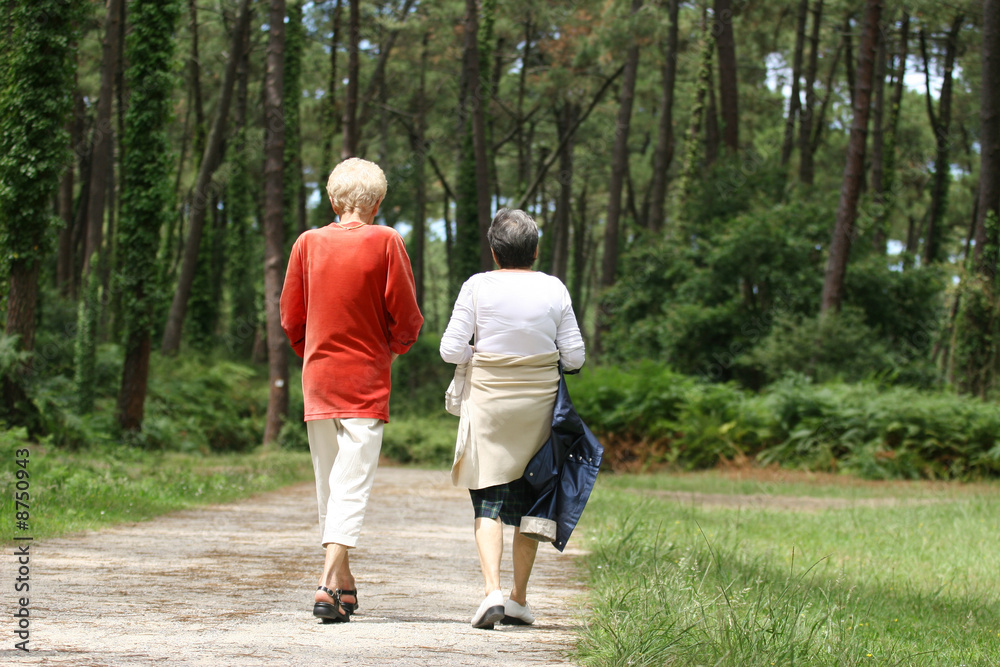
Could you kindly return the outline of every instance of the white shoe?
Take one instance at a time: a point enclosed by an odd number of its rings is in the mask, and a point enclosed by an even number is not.
[[[531,612],[530,607],[527,603],[523,606],[513,600],[507,599],[504,605],[504,616],[501,623],[509,625],[530,625],[534,623],[535,619]]]
[[[480,605],[472,620],[472,627],[479,629],[493,629],[495,623],[504,618],[505,614],[504,598],[501,590],[495,590],[486,597]]]

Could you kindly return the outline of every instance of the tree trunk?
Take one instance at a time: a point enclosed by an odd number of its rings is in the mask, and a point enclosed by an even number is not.
[[[877,211],[873,239],[873,243],[877,252],[885,255],[887,248],[887,226],[890,213],[895,206],[894,192],[896,179],[896,148],[898,127],[904,84],[908,51],[909,25],[910,18],[908,13],[904,12],[900,32],[900,38],[893,94],[889,110],[889,118],[885,135],[883,152],[884,156],[881,183],[881,188],[873,185],[879,205]]]
[[[800,82],[804,50],[806,27],[808,15],[808,0],[800,0],[797,16],[795,46],[794,44],[791,92],[785,126],[785,132],[781,160],[783,165],[787,165],[794,147],[795,123],[801,108],[800,89]]]
[[[719,102],[723,124],[722,138],[724,144],[730,153],[735,153],[739,147],[737,67],[736,49],[733,24],[732,0],[715,0],[715,21],[716,43],[719,59],[718,67],[719,77]]]
[[[165,355],[176,354],[179,350],[188,301],[194,279],[206,214],[211,201],[212,177],[222,160],[224,152],[224,140],[238,67],[242,57],[244,41],[248,34],[250,19],[249,0],[241,0],[237,22],[234,28],[233,40],[221,90],[216,115],[200,166],[192,198],[189,228],[185,243],[182,262],[163,337],[161,352]]]
[[[525,119],[524,104],[527,87],[527,75],[531,53],[534,25],[532,16],[529,9],[529,13],[524,22],[523,47],[518,83],[518,96],[517,107],[518,121],[516,126],[517,162],[518,167],[517,180],[517,193],[523,193],[530,178],[530,159],[524,139],[524,123]]]
[[[980,135],[981,157],[978,212],[975,241],[974,263],[978,271],[994,282],[997,276],[997,255],[1000,244],[998,233],[1000,210],[1000,85],[982,85],[980,96]],[[984,0],[983,5],[982,62],[981,80],[985,82],[1000,82],[1000,0]]]
[[[71,284],[71,293],[75,295],[79,294],[82,283],[83,254],[86,244],[86,220],[89,198],[89,188],[83,184],[89,184],[93,145],[89,140],[83,139],[80,148],[81,152],[79,165],[80,179],[81,185],[78,192],[73,227],[73,233],[71,245],[72,263]],[[86,127],[84,128],[80,136],[87,137]]]
[[[285,141],[283,176],[283,191],[285,223],[285,239],[290,242],[305,230],[302,201],[302,162],[301,158],[302,118],[301,108],[302,88],[302,63],[306,37],[301,0],[286,4],[287,14],[286,18],[283,83],[283,105]]]
[[[254,337],[259,328],[257,276],[259,271],[259,231],[253,221],[259,208],[255,198],[248,166],[246,134],[248,107],[248,90],[250,62],[250,48],[246,43],[240,58],[237,76],[238,80],[234,110],[234,138],[232,148],[232,169],[226,192],[226,212],[229,218],[229,265],[227,285],[229,290],[230,316],[228,336],[226,342],[228,351],[244,359],[251,358]]]
[[[489,163],[487,149],[485,110],[485,100],[480,71],[478,12],[476,0],[466,0],[465,35],[465,79],[469,87],[470,97],[466,103],[466,108],[471,114],[476,196],[476,217],[478,222],[479,244],[479,266],[481,271],[487,271],[493,268],[493,261],[486,235],[490,225],[490,210]]]
[[[574,143],[571,138],[568,142],[561,142],[559,175],[558,180],[560,187],[553,224],[554,235],[551,268],[552,274],[564,282],[568,279],[570,225],[572,204],[573,158]],[[557,126],[560,138],[567,136],[575,120],[579,117],[580,109],[577,104],[565,100],[557,115]]]
[[[701,30],[702,38],[699,69],[697,75],[695,100],[691,110],[684,146],[684,153],[679,186],[675,191],[678,203],[681,207],[692,196],[694,183],[701,170],[702,150],[700,135],[702,120],[705,113],[708,94],[712,87],[711,70],[715,50],[713,34],[708,25],[707,12],[703,14]]]
[[[800,154],[799,179],[802,184],[813,185],[815,175],[813,143],[813,129],[815,105],[815,85],[818,69],[819,42],[823,4],[823,0],[815,0],[812,10],[812,25],[810,35],[810,51],[808,63],[806,70],[805,105],[801,112],[801,116],[799,132],[799,146]]]
[[[339,125],[343,116],[337,113],[338,107],[336,93],[340,86],[337,71],[337,57],[339,45],[342,8],[342,0],[335,0],[331,17],[332,35],[330,46],[330,71],[326,93],[322,104],[323,142],[317,187],[320,204],[317,208],[317,222],[322,225],[332,219],[326,189],[327,179],[334,166],[333,161],[333,143],[335,135],[340,134],[342,130]]]
[[[36,258],[26,260],[15,260],[10,263],[9,284],[6,319],[6,334],[20,336],[20,348],[28,352],[34,349],[38,292],[38,283],[40,263]]]
[[[705,146],[704,156],[705,166],[711,166],[717,161],[721,142],[718,119],[719,115],[715,92],[715,77],[710,63],[708,72],[707,101],[704,112],[705,134],[704,138]]]
[[[818,149],[822,139],[823,131],[825,127],[825,116],[832,96],[834,92],[834,87],[833,83],[836,75],[841,55],[845,50],[845,45],[841,40],[834,55],[825,83],[825,94],[818,113],[815,114],[814,130],[810,145],[811,159],[815,154]]]
[[[343,139],[341,153],[341,161],[357,155],[359,138],[357,114],[359,87],[359,53],[360,31],[360,0],[348,0],[349,6],[348,47],[348,76],[342,122],[343,130]]]
[[[72,67],[77,33],[75,16],[81,9],[81,4],[56,0],[35,0],[11,4],[3,30],[7,34],[0,47],[3,57],[2,85],[0,89],[0,116],[3,128],[0,135],[0,233],[5,268],[9,271],[5,329],[8,334],[20,336],[20,349],[31,351],[34,345],[40,264],[46,257],[46,243],[53,232],[53,196],[58,190],[65,163],[68,138],[64,132],[66,119],[72,107]]]
[[[655,232],[660,232],[665,221],[665,208],[668,177],[668,173],[674,152],[674,139],[672,114],[677,65],[679,34],[679,0],[669,0],[669,17],[670,25],[668,35],[667,48],[662,67],[663,90],[661,100],[657,139],[657,143],[654,153],[654,160],[650,198],[650,208],[647,224],[648,228]]]
[[[953,83],[953,74],[958,46],[958,35],[964,21],[964,15],[960,12],[954,19],[946,40],[946,44],[943,77],[937,114],[935,114],[931,97],[929,64],[924,29],[920,30],[920,45],[924,63],[928,116],[936,139],[936,152],[930,209],[922,259],[925,265],[939,261],[944,234],[944,218],[946,210],[950,168],[949,162],[951,107]]]
[[[884,0],[866,0],[863,35],[859,47],[854,112],[835,227],[830,246],[821,301],[821,312],[839,311],[843,300],[843,287],[851,245],[856,237],[854,226],[864,173],[864,164],[876,50],[880,34],[879,25]]]
[[[359,101],[359,107],[356,142],[360,145],[363,132],[363,127],[368,118],[372,116],[371,105],[381,93],[386,84],[385,75],[387,64],[397,38],[401,30],[402,25],[410,15],[415,0],[405,0],[396,22],[401,26],[390,30],[384,40],[379,46],[379,56],[365,90]],[[383,108],[384,116],[384,104],[379,103]]]
[[[189,59],[189,66],[194,112],[195,110],[194,155],[200,160],[204,154],[206,139],[206,123],[200,77],[200,63],[198,29],[198,20],[196,0],[188,0],[189,18],[189,29],[191,37],[191,53]]]
[[[850,12],[845,16],[842,31],[846,53],[845,60],[846,76],[850,98],[851,109],[853,109],[855,104],[856,80],[856,74],[854,64],[853,41],[852,24],[853,12]]]
[[[147,392],[152,342],[151,333],[147,332],[129,346],[124,356],[122,379],[117,407],[119,419],[119,426],[123,431],[140,431],[144,418],[144,405]]]
[[[115,228],[116,218],[116,210],[121,211],[116,205],[120,198],[116,184],[116,179],[114,153],[114,144],[110,141],[107,147],[110,154],[108,158],[109,168],[107,178],[107,237],[103,254],[104,260],[99,267],[99,277],[104,291],[109,291],[112,268],[116,265],[115,250],[117,241]],[[116,292],[112,294],[112,298],[121,296]]]
[[[880,41],[877,51],[873,83],[874,93],[874,104],[872,112],[872,147],[871,170],[871,186],[877,202],[883,198],[884,150],[884,134],[885,81],[887,69],[887,40],[884,36]],[[875,228],[872,233],[876,233]]]
[[[82,271],[85,276],[90,273],[90,263],[95,255],[100,257],[105,213],[108,174],[111,166],[113,138],[112,119],[114,96],[114,83],[117,66],[121,4],[122,0],[108,0],[104,25],[105,33],[102,45],[102,58],[99,96],[93,133],[93,148],[89,189],[86,236]]]
[[[582,309],[582,295],[587,266],[587,231],[589,227],[587,217],[588,207],[586,179],[584,183],[577,197],[576,213],[573,234],[573,273],[569,288],[576,315],[579,322],[583,321],[584,313]]]
[[[121,28],[118,32],[118,54],[115,81],[117,128],[117,149],[119,172],[121,174],[125,156],[125,146],[124,142],[125,130],[126,101],[128,96],[126,89],[125,70],[126,62],[125,58],[127,29]],[[127,26],[128,2],[120,2],[119,26]],[[120,219],[123,205],[123,197],[119,197],[118,202]]]
[[[636,36],[632,34],[626,55],[620,99],[620,103],[616,121],[614,141],[611,158],[609,185],[609,198],[607,210],[600,286],[603,290],[615,284],[618,265],[618,247],[620,231],[621,193],[628,160],[628,139],[639,61],[639,44]],[[601,313],[594,343],[596,350],[600,354],[600,333],[610,325],[606,313]],[[642,7],[642,0],[631,0],[631,14],[633,19]]]
[[[73,154],[63,175],[60,187],[59,214],[64,226],[59,233],[57,260],[56,282],[61,295],[71,299],[74,295],[74,267],[73,242],[76,217],[74,209],[74,188],[77,164],[83,158],[76,152],[85,150],[82,145],[83,135],[83,97],[74,84],[74,95],[75,107],[73,116],[66,122]]]
[[[158,291],[156,259],[162,225],[172,214],[171,192],[168,187],[170,150],[167,132],[171,110],[171,79],[169,73],[174,54],[173,35],[179,11],[179,3],[164,3],[153,0],[135,0],[131,6],[133,39],[129,40],[129,80],[148,77],[134,88],[124,125],[123,140],[129,148],[123,164],[123,205],[119,228],[120,263],[118,269],[119,284],[124,295],[122,314],[124,361],[116,411],[117,422],[123,431],[139,431],[143,422],[148,379],[152,326]]]
[[[421,45],[421,64],[419,78],[419,84],[414,102],[415,114],[414,132],[411,138],[411,146],[414,156],[414,176],[416,183],[415,217],[413,227],[413,249],[411,258],[415,284],[415,290],[418,307],[423,313],[425,296],[425,251],[427,194],[425,173],[426,155],[428,148],[426,140],[426,119],[427,109],[426,86],[426,74],[428,63],[428,47],[430,36],[430,31],[424,33]]]
[[[283,98],[284,30],[285,0],[270,0],[269,33],[265,87],[265,158],[264,217],[263,221],[265,240],[264,277],[266,326],[269,375],[269,393],[267,415],[263,440],[266,445],[275,441],[288,411],[288,345],[281,325],[279,304],[284,272],[282,172],[284,148]],[[357,65],[357,0],[351,0],[353,59]],[[345,122],[345,151],[348,147],[348,122]],[[352,73],[356,101],[356,69]]]

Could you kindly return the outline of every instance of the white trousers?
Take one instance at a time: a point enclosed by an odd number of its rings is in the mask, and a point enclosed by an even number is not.
[[[306,421],[307,431],[316,481],[320,528],[322,533],[322,544],[336,543],[348,547],[355,547],[359,537],[379,458],[383,432],[383,420],[366,418],[343,418]]]

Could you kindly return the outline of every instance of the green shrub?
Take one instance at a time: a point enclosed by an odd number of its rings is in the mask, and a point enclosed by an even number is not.
[[[805,375],[819,382],[834,380],[858,381],[879,374],[886,375],[897,365],[894,357],[886,347],[881,337],[865,323],[864,315],[859,309],[846,307],[839,313],[828,313],[807,318],[790,316],[779,317],[769,335],[755,348],[739,360],[741,364],[759,369],[771,382],[790,373]]]
[[[450,465],[454,456],[458,419],[445,414],[445,417],[415,417],[411,416],[391,419],[384,429],[382,449],[382,455],[398,462],[438,466]]]
[[[631,369],[596,367],[570,378],[568,385],[579,414],[605,445],[605,461],[614,468],[636,470],[664,464],[688,469],[710,467],[726,460],[754,459],[761,463],[821,470],[848,471],[869,478],[968,478],[1000,475],[1000,412],[993,403],[947,393],[897,386],[886,387],[874,382],[815,384],[804,375],[789,375],[760,394],[681,375],[664,366],[645,361]]]
[[[455,366],[442,361],[439,353],[440,335],[422,331],[416,342],[407,353],[397,359],[392,368],[392,388],[390,408],[390,416],[401,415],[444,415],[444,394],[453,376]]]
[[[305,423],[300,420],[296,420],[289,418],[282,426],[278,435],[278,443],[284,449],[296,451],[309,451],[308,431]]]
[[[148,446],[179,450],[224,451],[246,450],[260,444],[267,407],[267,385],[257,369],[233,362],[213,361],[192,354],[170,359],[154,357],[146,409],[145,439]]]

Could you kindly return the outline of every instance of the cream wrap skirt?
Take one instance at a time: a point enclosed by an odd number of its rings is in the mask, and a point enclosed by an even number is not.
[[[472,489],[479,489],[506,483],[521,477],[527,464],[550,436],[553,410],[559,383],[558,351],[544,354],[522,356],[476,353],[469,365],[463,397],[452,474],[454,486]]]

